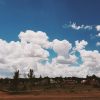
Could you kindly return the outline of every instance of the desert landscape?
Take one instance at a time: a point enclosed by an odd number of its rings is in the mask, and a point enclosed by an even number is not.
[[[64,77],[66,78],[59,77],[51,78],[47,77],[41,78],[43,77],[37,78],[35,78],[34,73],[35,72],[31,69],[30,69],[28,74],[28,78],[20,78],[19,75],[19,70],[14,73],[13,79],[8,78],[2,79],[0,79],[0,100],[100,100],[100,78],[94,75],[90,76],[85,77],[87,78],[70,77]]]
[[[0,0],[0,100],[100,100],[100,0]]]
[[[35,93],[27,94],[19,94],[21,95],[17,94],[18,95],[13,94],[13,95],[8,93],[2,92],[0,92],[0,100],[100,100],[100,92],[92,92],[78,93],[55,93],[57,92],[53,93],[49,93],[47,94],[42,92],[37,94],[36,93],[34,94]]]

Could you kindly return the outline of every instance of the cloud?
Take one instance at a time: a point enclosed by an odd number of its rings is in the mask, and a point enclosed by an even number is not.
[[[95,27],[97,31],[100,31],[100,25],[98,25]]]
[[[100,60],[100,55],[99,51],[95,50],[94,51],[90,50],[89,51],[84,48],[88,45],[88,42],[84,40],[79,41],[75,41],[75,47],[72,46],[72,42],[71,44],[68,40],[61,40],[55,39],[51,41],[49,41],[49,38],[45,32],[39,31],[35,32],[31,30],[28,30],[24,32],[20,32],[18,36],[19,37],[19,41],[14,41],[8,42],[4,40],[0,39],[0,70],[4,70],[2,71],[4,72],[0,73],[0,76],[7,77],[12,77],[12,73],[16,70],[19,69],[21,74],[23,75],[28,73],[29,69],[32,68],[36,77],[40,77],[40,75],[43,77],[47,76],[52,77],[60,76],[64,77],[73,76],[82,77],[86,77],[86,75],[90,75],[95,74],[99,76],[100,76],[100,63],[99,58]],[[53,58],[51,62],[49,62],[49,58],[51,54],[51,52],[47,50],[50,49],[52,49],[56,54],[57,52],[57,56]],[[76,55],[77,51],[80,55],[81,56]],[[79,60],[83,60],[81,62],[81,64]],[[42,62],[45,61],[45,63]]]
[[[78,26],[76,22],[71,22],[68,24],[63,25],[63,28],[70,28],[76,30],[94,30],[98,32],[99,30],[100,32],[100,25],[85,25],[83,24],[79,25]],[[100,33],[99,33],[96,35],[90,34],[90,39],[95,39],[96,37],[100,37]]]
[[[99,32],[96,36],[96,37],[100,37],[100,33]]]
[[[71,66],[71,65],[76,63],[77,61],[77,57],[74,55],[69,55],[69,57],[59,56],[56,58],[52,60],[55,60],[56,63],[63,64],[67,64]]]
[[[83,25],[78,25],[74,22],[72,23],[71,21],[70,24],[67,25],[66,23],[64,26],[64,28],[69,27],[67,28],[71,28],[75,30],[82,30],[80,29],[87,30],[92,30],[93,29],[92,25],[85,25],[81,24]]]
[[[91,74],[96,74],[96,75],[100,73],[100,65],[99,61],[100,57],[100,53],[96,50],[92,51],[81,50],[80,53],[81,57],[83,61],[83,64],[81,66],[85,67],[83,68],[88,68],[88,73],[87,74],[93,75]]]
[[[26,67],[34,68],[34,64],[35,64],[40,61],[43,60],[48,60],[49,52],[46,50],[44,49],[48,47],[48,39],[47,35],[43,32],[36,32],[28,30],[29,31],[23,32],[22,31],[19,35],[20,41],[15,42],[13,41],[9,42],[9,43],[1,39],[0,40],[0,47],[1,45],[0,50],[0,69],[6,69],[4,70],[8,69],[12,70],[12,71],[16,69],[20,69],[22,73],[23,72],[27,72],[27,70],[23,70],[28,68]]]
[[[100,46],[100,42],[98,42],[97,41],[96,46]]]
[[[100,33],[96,34],[98,35],[94,35],[90,34],[90,39],[93,39],[100,38]]]
[[[52,46],[54,51],[59,55],[63,56],[67,56],[68,55],[71,48],[72,48],[72,44],[67,41],[68,40],[63,40],[61,41],[57,39],[55,39],[54,41],[53,39]]]
[[[22,43],[30,43],[34,44],[39,45],[42,47],[47,48],[49,47],[48,38],[48,37],[45,32],[39,31],[35,32],[30,30],[25,31],[27,32],[21,32],[18,36]]]
[[[79,51],[85,48],[85,46],[89,43],[87,41],[83,40],[82,39],[79,43],[78,39],[76,42],[75,40],[75,46],[76,44],[75,50]]]

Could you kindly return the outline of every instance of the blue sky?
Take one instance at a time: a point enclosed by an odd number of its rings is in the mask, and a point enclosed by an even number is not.
[[[95,31],[77,31],[69,29],[64,29],[62,26],[67,23],[71,22],[75,22],[79,25],[83,24],[86,25],[97,25],[100,23],[99,18],[100,20],[100,15],[99,11],[100,7],[100,1],[98,0],[8,0],[0,0],[0,37],[7,40],[8,41],[12,40],[16,40],[18,39],[17,37],[20,31],[24,31],[28,29],[31,29],[35,31],[39,30],[47,32],[48,36],[49,34],[50,39],[56,38],[63,39],[65,38],[71,41],[74,41],[78,39],[84,39],[88,40],[90,38],[88,38],[90,34],[97,34],[97,32]],[[92,40],[89,41],[92,42]],[[93,41],[95,41],[94,39]]]
[[[86,47],[87,50],[98,50],[100,53],[100,36],[96,36],[100,33],[100,29],[99,28],[99,32],[96,27],[100,25],[100,0],[0,0],[0,38],[9,42],[12,41],[18,41],[18,36],[21,31],[31,30],[36,31],[41,31],[46,32],[49,39],[51,41],[55,39],[64,40],[64,39],[69,41],[74,47],[75,45],[75,41],[77,40],[82,41],[80,40],[84,40],[88,42],[88,44]],[[52,54],[48,57],[50,58],[51,57],[52,58],[56,56],[56,53],[53,51],[49,49],[49,52]],[[89,28],[85,29],[88,26],[93,28],[90,29]],[[97,42],[99,42],[99,44],[97,47]],[[78,29],[76,28],[81,27]],[[72,26],[74,25],[75,27]]]

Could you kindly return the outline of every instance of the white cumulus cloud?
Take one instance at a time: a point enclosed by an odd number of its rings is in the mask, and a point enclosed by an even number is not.
[[[100,37],[100,33],[99,32],[96,36],[96,37]]]
[[[100,25],[98,25],[95,27],[97,31],[100,31]]]
[[[89,51],[85,49],[86,45],[88,45],[88,42],[84,40],[79,41],[75,41],[75,47],[72,47],[72,43],[71,43],[67,40],[61,40],[55,39],[51,41],[49,41],[49,39],[46,33],[41,31],[39,31],[35,32],[31,30],[27,30],[26,32],[21,32],[18,37],[19,37],[19,41],[14,41],[8,42],[4,40],[0,39],[0,70],[1,70],[4,72],[0,73],[0,76],[7,77],[9,77],[11,72],[12,74],[14,71],[19,69],[22,74],[26,73],[27,74],[30,68],[32,68],[36,77],[40,77],[40,75],[43,77],[47,76],[52,77],[60,76],[64,77],[73,76],[82,77],[86,77],[86,75],[90,75],[95,74],[99,76],[100,76],[100,60],[99,62],[100,56],[100,52],[96,50],[92,51],[92,50]],[[51,54],[48,49],[52,49],[56,54],[57,52],[57,56],[53,58],[51,62],[50,63],[49,58]],[[80,57],[77,55],[76,54],[77,51],[80,55]],[[79,60],[81,60],[81,64],[80,62]],[[45,63],[42,62],[45,61]]]
[[[100,42],[98,42],[97,41],[96,46],[100,46]]]
[[[70,44],[67,40],[63,40],[61,41],[57,39],[55,39],[54,41],[53,39],[52,45],[53,49],[58,55],[67,56],[68,55],[70,50],[72,47],[71,42]]]

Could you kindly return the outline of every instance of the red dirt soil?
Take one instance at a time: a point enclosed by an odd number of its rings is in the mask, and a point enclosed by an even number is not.
[[[0,92],[0,100],[100,100],[100,92],[92,92],[84,93],[86,92],[82,93],[46,93],[34,94],[35,93],[27,94],[22,95],[24,94],[16,95],[12,95],[6,92]]]

